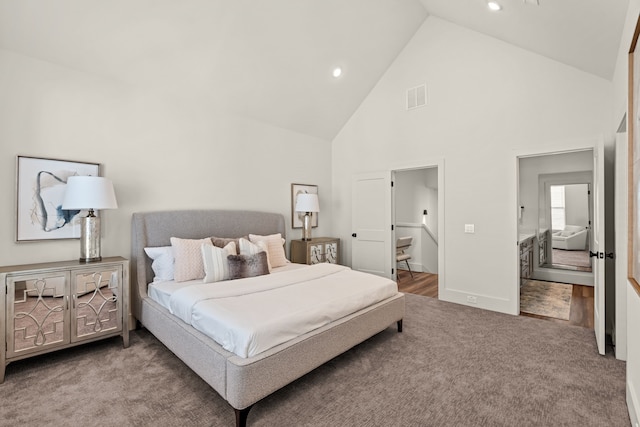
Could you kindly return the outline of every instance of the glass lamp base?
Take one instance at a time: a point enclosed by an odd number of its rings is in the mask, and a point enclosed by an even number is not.
[[[79,262],[92,262],[101,261],[100,236],[100,218],[95,216],[89,216],[81,218],[80,256]]]
[[[311,239],[311,231],[312,227],[311,220],[311,213],[307,212],[304,217],[303,220],[303,235],[302,240],[305,241],[310,241]]]

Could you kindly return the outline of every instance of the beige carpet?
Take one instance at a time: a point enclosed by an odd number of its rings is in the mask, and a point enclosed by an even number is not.
[[[248,427],[329,427],[338,426],[361,427],[470,427],[605,426],[630,427],[625,398],[625,364],[611,355],[599,356],[592,330],[523,316],[512,316],[408,294],[403,333],[396,333],[396,324],[257,403],[248,416]],[[121,339],[106,340],[9,364],[5,383],[0,385],[0,427],[45,427],[230,427],[234,425],[234,412],[224,400],[143,328],[132,333],[130,347],[123,350]]]
[[[528,280],[520,289],[520,311],[526,313],[555,318],[569,321],[572,290],[573,285],[558,283],[533,280]]]

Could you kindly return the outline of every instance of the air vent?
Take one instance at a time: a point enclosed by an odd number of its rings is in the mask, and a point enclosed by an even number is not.
[[[426,85],[421,85],[407,90],[407,111],[415,108],[421,107],[426,105]]]

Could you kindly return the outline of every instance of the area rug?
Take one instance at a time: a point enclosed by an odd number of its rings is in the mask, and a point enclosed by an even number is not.
[[[553,265],[558,265],[580,271],[591,271],[591,261],[589,255],[589,251],[573,251],[558,249],[553,249],[552,260]]]
[[[532,314],[565,320],[569,320],[572,290],[573,285],[558,283],[533,280],[528,280],[520,289],[520,311],[524,313]]]

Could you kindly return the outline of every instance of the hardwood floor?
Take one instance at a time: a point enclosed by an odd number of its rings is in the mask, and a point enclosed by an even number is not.
[[[576,285],[574,283],[573,287],[570,310],[570,316],[569,321],[521,312],[520,315],[542,319],[558,323],[579,326],[591,329],[594,329],[594,292],[593,294],[594,288],[590,286]]]
[[[593,305],[594,301],[593,286],[573,285],[569,321],[525,313],[519,313],[523,316],[527,316],[569,325],[574,325],[592,329],[594,328],[594,320]],[[413,272],[413,279],[408,271],[399,269],[397,272],[398,276],[398,288],[400,292],[416,294],[434,298],[438,298],[438,275],[429,273]]]
[[[398,288],[400,292],[416,294],[438,299],[438,275],[436,274],[419,272],[413,272],[413,279],[408,270],[397,269],[397,278]]]

